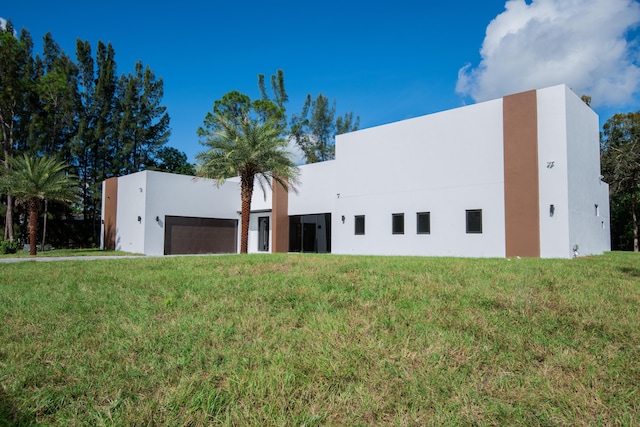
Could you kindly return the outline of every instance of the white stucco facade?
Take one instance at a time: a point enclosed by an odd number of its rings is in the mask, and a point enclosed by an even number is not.
[[[565,85],[530,92],[522,98],[517,95],[508,103],[500,99],[340,135],[336,139],[336,160],[301,166],[298,191],[288,193],[285,215],[302,223],[278,228],[278,234],[285,233],[293,249],[298,247],[293,240],[315,237],[317,250],[341,254],[494,257],[517,256],[520,243],[532,249],[525,256],[561,258],[602,253],[610,250],[608,185],[600,180],[598,119],[596,114]],[[240,190],[238,180],[229,180],[218,188],[212,181],[156,172],[142,172],[118,179],[116,243],[117,249],[160,256],[164,247],[163,217],[167,215],[240,220]],[[535,207],[523,213],[534,219],[537,231],[513,229],[505,225],[507,216],[513,219],[521,198],[517,191],[506,192],[507,185],[520,179],[507,162],[513,161],[505,147],[519,147],[523,143],[512,136],[519,123],[504,109],[522,102],[529,115],[523,119],[533,124],[533,133],[524,137],[535,158],[519,159],[533,167],[535,185],[523,187],[525,201]],[[272,226],[278,219],[275,215],[276,196],[269,189],[265,197],[257,184],[253,197],[249,236],[249,252],[260,252],[259,218],[268,218],[268,241],[275,240]],[[481,212],[481,230],[468,230],[467,211]],[[429,232],[417,232],[418,213],[424,221],[427,212],[429,220]],[[393,233],[392,218],[402,214],[403,231]],[[364,230],[355,231],[356,216],[364,218]],[[330,230],[328,243],[318,236]],[[330,214],[330,228],[325,222]],[[295,235],[306,232],[306,238]]]
[[[333,252],[348,254],[382,254],[445,256],[504,257],[504,209],[502,189],[502,126],[494,119],[502,114],[500,101],[493,101],[338,136],[335,161],[338,165],[336,192],[340,194],[333,217]],[[466,209],[483,209],[483,234],[466,234],[465,213]],[[417,212],[430,212],[431,226],[430,234],[416,234],[416,216]],[[404,213],[405,231],[402,235],[392,233],[392,217],[393,213]],[[365,215],[365,235],[354,235],[354,219],[356,215]],[[340,220],[345,215],[345,224]]]

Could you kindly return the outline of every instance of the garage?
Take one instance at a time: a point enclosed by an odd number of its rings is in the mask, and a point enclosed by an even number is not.
[[[164,255],[187,254],[204,254],[237,253],[237,238],[238,220],[224,219],[189,217],[173,216],[165,216],[165,225]]]

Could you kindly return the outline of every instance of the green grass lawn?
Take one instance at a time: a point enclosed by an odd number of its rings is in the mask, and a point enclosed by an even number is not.
[[[87,248],[83,249],[56,249],[44,251],[38,251],[36,257],[58,257],[81,256],[107,256],[130,255],[140,255],[119,251],[114,251],[102,250],[98,248]],[[10,254],[0,254],[0,259],[5,258],[29,258],[30,256],[29,252],[19,249],[16,253]]]
[[[569,260],[352,257],[325,255],[269,255],[190,257],[0,264],[0,425],[256,425],[403,425],[639,425],[640,413],[640,255],[629,253],[612,253],[604,256]]]

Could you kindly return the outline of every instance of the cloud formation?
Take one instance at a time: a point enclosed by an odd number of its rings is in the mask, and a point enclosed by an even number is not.
[[[481,50],[481,62],[476,68],[468,64],[459,70],[456,92],[464,96],[469,96],[477,102],[501,97],[508,94],[565,83],[579,95],[585,94],[592,97],[594,105],[618,106],[629,103],[640,90],[640,47],[636,40],[627,40],[630,33],[640,22],[640,4],[634,0],[521,0],[507,0],[504,11],[489,23]]]

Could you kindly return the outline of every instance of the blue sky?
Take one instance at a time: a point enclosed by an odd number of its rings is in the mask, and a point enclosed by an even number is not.
[[[170,115],[172,132],[169,144],[187,153],[190,159],[202,149],[195,132],[215,100],[233,89],[258,98],[257,73],[269,75],[283,68],[289,97],[288,114],[298,113],[307,93],[324,95],[336,100],[339,114],[350,110],[361,117],[361,129],[440,111],[521,91],[566,82],[578,95],[587,94],[593,96],[593,106],[603,122],[616,112],[638,111],[640,87],[639,44],[640,3],[636,0],[459,0],[455,2],[410,1],[376,2],[326,0],[322,2],[279,1],[209,2],[161,2],[112,0],[95,5],[78,1],[10,1],[0,6],[0,18],[11,19],[16,28],[27,28],[37,43],[49,30],[65,52],[75,58],[75,39],[89,40],[94,50],[99,40],[113,43],[119,74],[131,72],[139,59],[164,80],[164,102]]]

